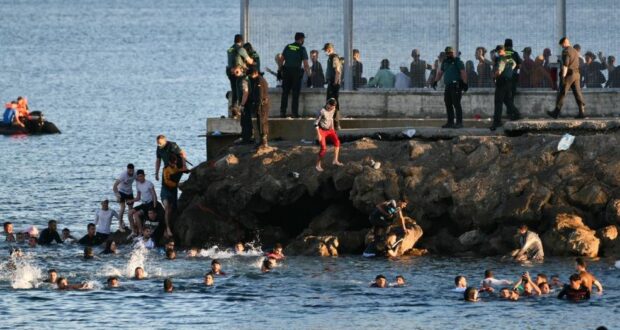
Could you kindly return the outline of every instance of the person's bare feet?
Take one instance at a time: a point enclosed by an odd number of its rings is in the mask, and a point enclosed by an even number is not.
[[[318,172],[322,172],[324,171],[322,167],[320,166],[322,165],[316,165],[315,168]]]
[[[338,161],[334,161],[332,164],[336,166],[343,166],[344,164]]]

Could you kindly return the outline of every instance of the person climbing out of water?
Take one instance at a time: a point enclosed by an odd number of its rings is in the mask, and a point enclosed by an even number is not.
[[[6,126],[14,126],[25,127],[25,125],[21,120],[18,114],[17,109],[17,104],[16,100],[6,104],[5,106],[5,110],[3,115],[3,119],[2,123]]]
[[[456,276],[454,280],[455,286],[455,288],[451,291],[461,293],[465,291],[467,288],[467,281],[465,277],[460,275],[458,276]]]
[[[544,257],[543,246],[542,242],[538,234],[529,230],[527,225],[522,224],[518,229],[520,249],[512,252],[512,257],[517,261],[543,261]]]
[[[320,149],[315,168],[318,172],[323,172],[322,161],[326,153],[327,147],[327,140],[333,141],[334,149],[334,158],[332,164],[338,166],[343,166],[344,164],[339,161],[340,141],[334,128],[334,116],[337,102],[334,98],[330,98],[327,102],[324,108],[321,109],[317,118],[314,123],[317,135],[317,139],[320,145]]]
[[[178,159],[175,154],[171,154],[169,158],[168,164],[164,167],[162,177],[161,198],[165,212],[165,224],[164,237],[168,238],[173,236],[170,225],[173,213],[177,209],[178,191],[178,186],[183,174],[185,173],[189,173],[189,170],[183,170],[178,167]]]
[[[220,262],[216,259],[213,259],[211,263],[211,269],[210,273],[214,275],[220,276],[224,276],[227,274],[221,270],[221,266]]]
[[[58,232],[57,231],[57,222],[54,220],[50,220],[48,223],[48,228],[44,229],[41,233],[38,239],[38,243],[41,245],[49,245],[53,243],[54,241],[58,244],[62,244],[63,242]]]
[[[86,260],[90,260],[94,259],[94,254],[93,250],[91,246],[87,246],[84,248],[83,255],[83,259]]]
[[[374,210],[370,213],[369,220],[375,230],[375,242],[382,235],[386,228],[390,226],[397,218],[404,232],[408,232],[405,223],[405,219],[403,215],[403,211],[408,205],[408,201],[404,198],[398,201],[394,200],[385,201],[376,205]]]
[[[266,273],[271,271],[277,264],[277,260],[276,258],[272,256],[267,256],[263,261],[261,267],[261,272]]]
[[[269,85],[262,75],[259,74],[258,70],[254,68],[249,68],[248,73],[251,93],[249,95],[247,110],[254,114],[256,118],[256,129],[254,135],[259,149],[263,149],[268,148],[268,143],[269,123],[268,121],[270,105],[269,94]]]
[[[96,227],[94,223],[89,223],[87,226],[87,234],[82,237],[78,242],[79,244],[87,246],[95,246],[100,245],[104,242],[103,241],[100,236],[96,236]]]
[[[577,273],[580,275],[582,283],[591,293],[593,288],[591,287],[596,286],[599,294],[603,294],[603,289],[602,285],[596,278],[593,274],[587,271],[586,266],[586,262],[582,257],[578,257],[575,261],[576,265],[575,266]]]
[[[170,157],[173,154],[177,156],[177,160],[180,160],[181,164],[181,170],[183,171],[187,170],[186,159],[186,155],[185,151],[180,148],[176,143],[172,141],[168,141],[165,135],[158,135],[156,139],[157,143],[156,155],[155,172],[155,177],[156,181],[159,181],[159,173],[162,162],[164,167],[168,165]]]
[[[204,282],[205,286],[210,287],[214,285],[214,276],[209,272],[210,273],[206,273],[204,277]]]
[[[116,197],[117,202],[120,203],[119,211],[119,215],[120,227],[124,228],[125,226],[123,222],[123,218],[126,205],[127,206],[128,212],[132,210],[133,206],[132,200],[134,199],[132,186],[136,178],[135,170],[134,165],[130,163],[127,165],[126,170],[121,173],[115,181],[113,185],[113,191]]]
[[[375,279],[374,283],[371,284],[370,287],[377,288],[387,288],[388,284],[386,277],[383,275],[377,275]]]
[[[15,242],[16,240],[16,238],[14,232],[13,224],[10,222],[4,222],[3,227],[5,237],[5,241],[8,242]]]
[[[133,235],[140,235],[142,231],[142,222],[141,218],[148,213],[149,208],[157,208],[158,204],[157,200],[157,196],[154,185],[151,181],[145,179],[145,174],[144,170],[140,169],[136,172],[136,185],[137,195],[131,202],[135,203],[141,200],[141,204],[133,209],[130,213],[130,223]],[[165,164],[168,164],[168,158],[166,158]]]
[[[107,278],[107,287],[110,288],[116,288],[120,287],[120,282],[118,277],[116,276],[111,276]]]
[[[273,249],[267,253],[266,254],[267,257],[272,257],[276,259],[277,260],[281,260],[285,258],[284,254],[283,253],[283,247],[281,243],[276,243]]]
[[[467,287],[464,292],[464,300],[467,302],[475,302],[479,301],[478,297],[479,293],[479,290],[473,287]]]
[[[136,267],[134,271],[134,280],[143,280],[145,277],[145,273],[143,268],[141,267]]]
[[[163,286],[165,294],[166,293],[172,293],[174,289],[173,283],[171,278],[166,278],[163,282]]]
[[[570,284],[566,284],[558,295],[557,299],[567,299],[575,302],[590,299],[591,295],[591,291],[587,287],[582,284],[582,280],[580,274],[574,274],[569,277]]]
[[[56,270],[54,269],[49,269],[48,272],[48,278],[44,281],[48,283],[56,284],[56,283],[58,279],[58,274]]]
[[[119,222],[119,231],[124,232],[123,225],[120,219],[119,215],[116,211],[109,208],[109,201],[106,199],[101,202],[101,209],[97,210],[95,214],[95,219],[94,223],[96,227],[96,233],[103,241],[107,240],[110,235],[111,230],[110,230],[112,218],[116,218]]]

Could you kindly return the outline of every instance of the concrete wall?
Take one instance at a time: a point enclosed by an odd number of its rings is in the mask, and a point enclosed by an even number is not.
[[[401,117],[430,118],[445,118],[445,110],[442,91],[436,91],[429,89],[393,90],[375,89],[362,89],[357,91],[341,91],[340,98],[342,115],[346,117],[372,117],[395,118]],[[557,93],[549,90],[525,89],[520,89],[515,99],[515,104],[523,116],[531,118],[545,118],[545,110],[553,110]],[[614,117],[620,115],[620,89],[603,89],[593,90],[583,90],[586,103],[586,110],[589,117]],[[494,89],[474,89],[464,94],[462,101],[464,113],[464,118],[472,118],[476,115],[483,117],[492,117],[494,109]],[[304,116],[315,116],[316,112],[322,107],[325,101],[325,89],[304,89],[300,96],[300,114]],[[271,105],[270,114],[274,117],[280,116],[281,89],[273,87],[270,91]],[[563,114],[572,116],[578,111],[573,95],[569,94],[566,98]],[[289,105],[288,114],[292,114]],[[289,104],[292,99],[289,95]]]

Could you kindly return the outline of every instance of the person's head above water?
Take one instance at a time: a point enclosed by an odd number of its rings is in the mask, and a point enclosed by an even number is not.
[[[96,232],[96,227],[94,223],[89,223],[87,226],[87,233],[89,237],[95,236]]]
[[[465,288],[467,285],[466,277],[458,275],[460,276],[456,276],[454,280],[455,286],[458,288]]]
[[[582,281],[581,276],[578,274],[572,274],[569,279],[570,283],[570,287],[574,289],[579,289],[581,285]]]
[[[207,286],[213,286],[214,284],[214,276],[209,272],[210,273],[206,273],[204,277],[204,284]]]
[[[164,292],[169,293],[173,292],[174,286],[173,288],[173,283],[171,278],[166,278],[163,282],[163,284]]]
[[[56,283],[56,282],[58,278],[58,274],[56,270],[54,269],[49,269],[48,272],[48,278],[47,282],[52,283]]]
[[[575,267],[578,272],[582,272],[586,270],[586,264],[585,260],[581,257],[577,257],[575,260]]]
[[[212,272],[215,274],[217,274],[221,272],[221,266],[220,262],[216,259],[213,259],[211,263]]]
[[[92,247],[88,246],[84,248],[83,255],[84,259],[93,259],[94,257],[94,255]]]
[[[57,229],[57,221],[55,220],[50,220],[48,223],[48,228],[51,232],[55,232]]]
[[[4,228],[4,232],[8,234],[13,233],[13,224],[10,222],[4,222],[3,227]]]
[[[404,286],[406,283],[405,279],[402,275],[398,275],[397,277],[396,275],[396,285],[399,286]]]
[[[237,244],[236,242],[235,248],[235,252],[238,253],[243,253],[245,251],[245,247],[243,243],[242,242],[238,242]]]
[[[119,287],[119,281],[118,277],[114,276],[109,276],[107,280],[107,284],[109,288],[115,288]]]
[[[485,269],[484,278],[486,279],[495,277],[494,276],[494,275],[492,271],[487,269],[486,271]]]
[[[176,253],[174,249],[167,249],[166,252],[166,259],[171,260],[177,259],[176,258]]]
[[[68,282],[66,278],[64,277],[59,277],[56,282],[57,286],[58,289],[63,290],[68,288]]]
[[[472,287],[468,287],[464,292],[464,300],[468,302],[474,302],[478,301],[478,291],[476,288]]]
[[[141,280],[145,278],[145,276],[144,269],[141,267],[136,267],[134,271],[134,279]]]
[[[385,276],[380,274],[376,276],[374,286],[377,287],[382,288],[386,288],[387,286],[387,280]]]

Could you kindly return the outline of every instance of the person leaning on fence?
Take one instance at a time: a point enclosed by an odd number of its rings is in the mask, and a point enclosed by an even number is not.
[[[520,116],[518,111],[513,102],[512,93],[512,85],[516,83],[513,78],[516,67],[516,63],[511,55],[507,54],[504,46],[498,45],[496,51],[499,57],[496,62],[494,68],[494,74],[496,82],[496,86],[494,99],[495,105],[494,117],[492,125],[490,128],[491,131],[495,131],[497,127],[503,126],[501,121],[503,104],[505,104],[507,108],[507,112],[511,120],[518,120]]]
[[[326,71],[326,77],[327,87],[326,100],[332,99],[332,98],[336,100],[336,107],[334,115],[334,127],[336,130],[340,130],[339,95],[340,86],[342,78],[342,63],[339,56],[335,53],[333,44],[327,43],[322,47],[328,57]]]
[[[308,78],[313,77],[308,63],[308,55],[306,49],[303,45],[305,40],[305,34],[298,31],[295,35],[295,42],[287,45],[282,52],[282,76],[283,80],[282,85],[283,90],[281,100],[280,114],[282,118],[286,117],[288,105],[288,95],[292,92],[292,103],[291,105],[293,117],[299,117],[299,98],[302,81],[303,73],[301,68],[302,64]]]
[[[334,98],[327,100],[325,107],[321,109],[317,118],[314,124],[317,134],[317,139],[320,145],[320,149],[317,161],[315,167],[317,171],[322,172],[323,170],[321,162],[326,153],[327,145],[327,140],[331,140],[334,146],[334,159],[332,165],[340,166],[344,165],[339,160],[340,141],[334,128],[334,123],[333,118],[336,108],[337,102]]]
[[[579,114],[574,118],[578,119],[585,118],[585,104],[580,85],[581,80],[579,70],[579,54],[570,44],[568,37],[563,37],[559,43],[563,47],[562,58],[562,64],[560,76],[560,89],[557,97],[555,110],[546,112],[551,117],[555,119],[559,117],[563,104],[566,95],[570,89],[573,93],[579,108]]]
[[[237,34],[234,38],[234,44],[228,48],[227,52],[228,60],[228,64],[226,68],[226,73],[230,81],[230,84],[232,96],[232,105],[235,105],[238,101],[238,97],[236,89],[237,83],[236,84],[237,78],[232,71],[236,66],[240,66],[243,71],[250,65],[254,64],[254,61],[247,52],[243,46],[244,42],[243,35]]]
[[[445,47],[446,59],[442,62],[440,67],[433,82],[432,86],[435,90],[438,82],[443,77],[445,85],[444,98],[447,114],[447,123],[441,128],[463,128],[463,123],[461,101],[462,93],[468,91],[467,76],[463,62],[457,57],[455,57],[455,50],[451,47]]]

